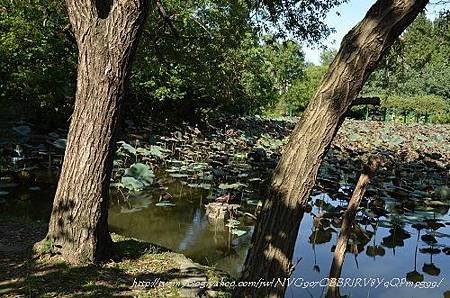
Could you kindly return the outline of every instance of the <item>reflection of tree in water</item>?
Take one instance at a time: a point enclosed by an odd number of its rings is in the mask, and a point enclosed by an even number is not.
[[[422,253],[429,253],[430,255],[430,263],[424,263],[422,270],[423,272],[428,274],[432,276],[439,276],[439,275],[441,271],[433,262],[433,254],[438,254],[440,253],[440,249],[429,247],[430,248],[420,249],[421,254]]]
[[[393,250],[394,256],[395,254],[395,249],[398,245],[398,247],[403,247],[404,245],[404,240],[408,239],[412,236],[409,233],[402,228],[397,227],[389,230],[390,235],[386,237],[384,237],[381,244],[385,247],[390,248],[394,249]]]
[[[390,235],[386,237],[383,238],[381,245],[388,248],[392,248],[394,256],[395,254],[395,249],[398,245],[398,247],[403,247],[404,245],[404,240],[408,239],[412,236],[402,227],[404,227],[404,223],[402,218],[395,216],[390,219],[392,227],[389,231]]]
[[[359,268],[358,257],[359,254],[364,251],[364,249],[371,239],[374,234],[373,232],[367,230],[363,230],[355,220],[352,225],[352,229],[348,239],[348,243],[346,247],[345,253],[350,253],[354,255],[355,264],[357,268]],[[332,245],[331,252],[335,253],[336,245]]]
[[[331,228],[324,229],[323,227],[319,228],[315,228],[313,229],[311,234],[309,237],[309,241],[312,245],[313,252],[314,258],[314,263],[313,270],[320,273],[320,268],[317,262],[316,250],[315,248],[316,244],[321,244],[328,243],[332,238],[332,231],[336,232]]]
[[[430,254],[430,263],[424,263],[422,270],[423,272],[428,274],[432,276],[438,276],[441,271],[433,262],[433,255],[438,254],[442,251],[435,247],[437,243],[436,237],[433,235],[437,235],[437,230],[442,227],[446,227],[444,225],[434,218],[435,219],[426,219],[422,225],[424,227],[428,229],[428,233],[422,236],[421,240],[426,243],[429,247],[425,248],[421,248],[419,251],[424,254]]]
[[[376,257],[377,256],[384,256],[385,254],[385,250],[381,245],[377,245],[376,240],[376,234],[378,230],[378,218],[377,220],[374,228],[373,239],[373,245],[368,245],[366,248],[366,255],[373,258],[374,260]]]
[[[408,281],[415,282],[420,282],[424,280],[424,276],[417,271],[417,256],[418,246],[420,235],[420,230],[422,229],[417,228],[418,230],[418,235],[417,235],[415,251],[414,258],[414,270],[406,274],[406,278]]]
[[[320,268],[317,263],[316,244],[324,244],[330,242],[332,238],[332,232],[337,233],[337,231],[330,227],[331,221],[327,218],[333,218],[338,215],[337,208],[332,205],[321,198],[318,198],[314,203],[315,206],[318,207],[318,215],[311,212],[313,218],[312,223],[311,235],[309,237],[309,241],[312,245],[313,252],[314,258],[314,263],[313,270],[320,273]],[[327,195],[323,195],[320,197],[329,198]]]

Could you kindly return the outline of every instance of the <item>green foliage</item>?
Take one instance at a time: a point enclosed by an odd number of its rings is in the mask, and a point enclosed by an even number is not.
[[[74,94],[76,59],[76,46],[67,28],[68,20],[65,14],[64,3],[60,1],[24,0],[0,0],[0,54],[0,101],[6,101],[10,104],[14,104],[19,110],[26,106],[26,111],[30,114],[43,111],[48,117],[48,113],[67,112],[71,107],[71,100]]]
[[[229,6],[226,2],[196,1],[166,1],[164,5],[168,14],[172,16],[170,26],[159,17],[159,11],[155,9],[151,12],[143,34],[133,71],[132,88],[137,100],[134,104],[143,106],[143,111],[147,107],[160,106],[162,110],[179,110],[180,114],[185,115],[191,111],[197,112],[201,109],[220,109],[227,105],[227,101],[238,100],[246,95],[245,91],[253,85],[261,88],[261,92],[265,92],[264,79],[260,80],[261,84],[257,83],[260,70],[260,52],[252,47],[257,43],[246,23],[246,12],[245,7],[237,5]],[[244,70],[257,66],[254,77],[249,75],[244,76]]]
[[[303,71],[297,76],[291,78],[288,88],[280,89],[285,91],[279,93],[278,99],[272,107],[269,114],[282,115],[297,115],[305,110],[310,100],[314,95],[318,88],[332,61],[337,53],[337,51],[333,49],[324,49],[321,54],[321,65],[309,65],[303,64]],[[280,61],[279,65],[284,65],[289,64],[285,61]]]
[[[407,113],[413,113],[417,116],[424,116],[428,119],[431,114],[431,122],[448,123],[450,111],[450,102],[446,100],[441,97],[433,95],[424,95],[422,96],[411,96],[407,97],[395,96],[390,96],[382,100],[382,106],[393,111],[406,116]]]
[[[155,176],[151,167],[143,161],[151,161],[156,159],[158,160],[165,157],[167,150],[159,146],[149,146],[149,148],[142,147],[138,147],[138,141],[135,147],[123,141],[116,143],[120,145],[116,152],[116,158],[114,161],[114,171],[120,179],[115,179],[116,182],[112,183],[111,186],[119,188],[124,188],[130,191],[138,191],[147,188],[152,185]],[[127,167],[130,159],[134,163]],[[139,159],[143,162],[138,162]]]
[[[117,186],[125,188],[132,191],[141,190],[150,186],[153,182],[154,175],[152,169],[146,164],[139,163],[135,163],[125,170],[123,177],[121,178],[121,182]]]
[[[335,49],[326,49],[321,53],[320,57],[321,65],[324,66],[328,66],[332,63],[334,59],[337,54],[337,50]]]
[[[336,0],[320,1],[306,0],[284,1],[236,1],[208,0],[194,1],[168,0],[163,2],[165,14],[153,3],[139,46],[131,77],[131,92],[126,104],[129,114],[138,117],[158,116],[177,119],[221,112],[240,114],[256,113],[268,105],[272,105],[288,93],[294,82],[302,78],[304,70],[304,60],[299,41],[317,42],[331,31],[323,22],[326,11],[344,1]],[[0,38],[0,93],[3,106],[27,107],[26,112],[39,117],[52,112],[67,117],[72,109],[75,88],[76,46],[65,11],[64,2],[35,0],[0,0],[0,30],[5,33]],[[287,40],[288,35],[296,40]]]
[[[423,114],[428,113],[435,113],[446,112],[450,107],[449,102],[440,97],[431,95],[427,95],[423,96],[404,97],[396,96],[391,96],[383,100],[382,104],[384,107],[396,109],[403,111],[410,111]]]
[[[277,110],[282,114],[295,115],[303,111],[306,107],[310,100],[313,96],[320,84],[327,70],[327,66],[321,66],[311,65],[306,67],[303,78],[294,80],[291,87],[287,91],[287,92],[281,95],[279,102],[277,106]]]
[[[249,9],[245,4],[238,2],[218,1],[173,1],[164,3],[170,15],[174,15],[171,26],[164,26],[153,21],[159,12],[154,11],[146,27],[139,50],[133,73],[132,82],[136,100],[132,106],[141,106],[141,111],[146,111],[145,106],[154,108],[159,106],[161,112],[169,110],[177,111],[163,116],[168,117],[193,116],[199,113],[229,112],[235,114],[244,114],[258,112],[260,108],[272,103],[289,88],[292,81],[301,77],[304,66],[304,60],[300,45],[291,40],[281,41],[268,35],[261,39],[248,21]]]
[[[198,118],[199,114],[215,114],[222,112],[237,114],[257,113],[264,107],[273,105],[289,92],[295,81],[300,80],[304,74],[304,59],[299,40],[315,42],[327,35],[331,31],[323,22],[326,12],[336,5],[345,1],[332,0],[326,1],[230,1],[216,0],[188,1],[172,0],[163,2],[168,18],[161,19],[158,9],[152,10],[141,41],[136,62],[133,71],[132,83],[135,99],[131,104],[132,108],[145,114],[149,112],[168,118]],[[286,36],[294,36],[296,40],[289,40]]]
[[[274,35],[280,37],[285,37],[290,34],[299,39],[311,42],[317,42],[334,30],[328,27],[325,22],[326,16],[328,11],[339,4],[347,2],[347,0],[256,0],[247,0],[248,9],[253,12],[252,21],[255,26],[261,31],[269,32]]]
[[[434,21],[428,20],[425,14],[421,14],[394,45],[381,63],[377,71],[372,74],[364,89],[363,93],[377,95],[385,99],[383,104],[387,107],[396,109],[402,113],[411,112],[418,114],[430,114],[435,122],[447,122],[449,117],[448,108],[450,101],[450,88],[448,84],[450,80],[450,72],[448,71],[450,64],[450,20],[448,15],[443,14]]]
[[[45,254],[54,254],[56,251],[56,247],[55,243],[53,239],[46,239],[44,240],[43,240],[42,244],[40,247],[40,253]]]

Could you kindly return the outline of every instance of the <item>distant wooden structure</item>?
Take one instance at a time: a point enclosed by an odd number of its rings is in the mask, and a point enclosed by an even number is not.
[[[351,105],[352,107],[355,106],[365,105],[380,106],[381,104],[381,99],[378,97],[358,97],[353,101]]]

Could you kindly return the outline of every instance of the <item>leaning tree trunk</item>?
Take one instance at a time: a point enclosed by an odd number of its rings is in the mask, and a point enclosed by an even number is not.
[[[252,281],[289,278],[293,270],[292,260],[294,248],[301,220],[323,158],[344,118],[346,112],[362,88],[369,75],[373,71],[384,54],[394,41],[425,7],[427,0],[378,0],[370,9],[362,21],[358,24],[344,37],[340,49],[322,82],[292,134],[273,176],[270,193],[265,203],[254,232],[251,248],[247,256],[240,281]],[[234,294],[238,297],[249,297],[284,296],[285,286],[279,283],[274,287],[248,288],[237,288]]]
[[[67,147],[55,197],[46,241],[51,241],[53,249],[60,253],[65,260],[74,263],[94,262],[110,257],[112,252],[112,243],[107,226],[108,204],[108,192],[112,167],[114,137],[132,59],[148,5],[146,0],[108,0],[104,1],[82,0],[66,0],[70,22],[76,38],[79,52],[76,99],[68,136]]]

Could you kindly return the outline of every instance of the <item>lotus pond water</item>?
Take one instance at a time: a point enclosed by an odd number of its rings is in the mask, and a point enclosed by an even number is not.
[[[450,289],[450,226],[448,177],[449,145],[448,126],[398,126],[350,121],[345,124],[328,154],[322,167],[307,211],[301,225],[294,255],[296,266],[292,278],[299,278],[287,290],[286,297],[321,297],[326,291],[325,286],[343,213],[367,152],[384,156],[387,161],[376,174],[359,209],[346,256],[342,274],[343,278],[366,278],[341,288],[341,294],[357,297],[423,297],[448,297]],[[214,266],[234,276],[238,276],[250,244],[254,221],[250,215],[257,213],[258,206],[263,199],[271,173],[292,124],[269,122],[266,126],[259,121],[226,129],[215,128],[200,138],[196,133],[179,132],[160,136],[148,143],[142,141],[143,133],[137,134],[141,141],[119,143],[112,184],[109,213],[109,225],[112,232],[158,244],[184,254],[198,263]],[[51,139],[52,159],[29,157],[34,152],[39,152],[39,145],[28,145],[24,150],[28,157],[4,172],[0,184],[0,213],[26,218],[35,221],[47,221],[50,215],[62,150],[53,144],[62,137],[63,130],[45,137]],[[205,204],[225,198],[241,206],[242,214],[219,225],[211,222],[206,215]],[[436,287],[429,289],[430,284],[399,284],[403,281],[435,283]],[[21,129],[14,134],[28,133]]]
[[[342,277],[349,278],[371,278],[378,279],[374,287],[341,287],[341,293],[355,297],[415,297],[425,290],[412,287],[398,286],[401,280],[436,282],[441,286],[425,291],[429,297],[443,297],[443,293],[449,289],[448,280],[450,276],[449,256],[450,238],[449,233],[450,217],[447,207],[437,212],[414,212],[410,214],[395,214],[380,217],[374,222],[369,222],[362,212],[358,217],[359,226],[368,238],[362,240],[355,236],[352,240],[349,251],[346,256]],[[227,227],[210,224],[205,214],[204,202],[207,192],[184,186],[174,179],[167,184],[170,192],[175,194],[171,205],[159,207],[159,190],[155,189],[137,193],[124,200],[120,193],[112,192],[109,214],[110,230],[116,233],[159,244],[182,253],[197,262],[214,266],[236,277],[239,273],[249,246],[253,227],[251,222],[240,222],[239,229],[247,232],[239,237],[230,234]],[[318,221],[317,216],[343,207],[345,202],[334,199],[327,193],[319,193],[312,197],[313,207],[310,213],[306,214],[302,223],[295,251],[295,260],[299,260],[292,277],[300,279],[286,292],[286,297],[320,297],[326,288],[320,286],[325,284],[332,258],[332,250],[339,231],[330,214],[323,216],[324,220]],[[39,190],[16,188],[1,196],[7,203],[2,204],[1,212],[31,219],[46,221],[50,213],[54,186],[38,184]],[[383,284],[377,287],[382,278]],[[309,282],[322,282],[317,285]],[[384,294],[389,290],[389,295]]]

